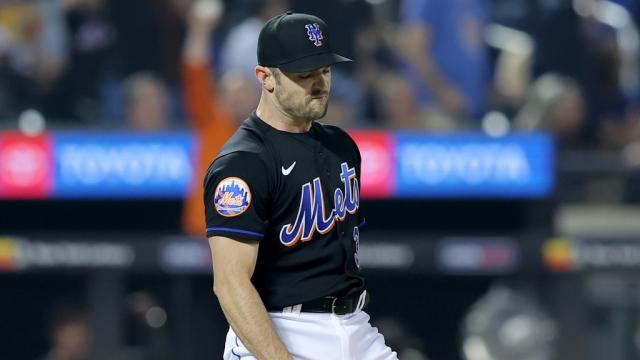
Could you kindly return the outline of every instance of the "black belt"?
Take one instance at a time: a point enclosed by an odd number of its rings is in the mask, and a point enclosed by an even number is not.
[[[364,299],[361,300],[362,291],[358,293],[342,297],[329,296],[309,301],[298,305],[300,308],[300,312],[319,313],[332,313],[338,315],[343,315],[355,312],[358,308],[359,305],[361,310],[365,308],[369,302],[369,296],[368,292],[365,292]],[[278,309],[274,311],[281,311],[284,309]],[[362,301],[365,303],[361,304],[358,303]]]

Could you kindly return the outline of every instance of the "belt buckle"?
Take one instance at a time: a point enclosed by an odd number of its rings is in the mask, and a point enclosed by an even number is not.
[[[336,307],[336,303],[338,299],[338,297],[332,297],[332,299],[331,310],[332,314],[337,315],[335,311]]]

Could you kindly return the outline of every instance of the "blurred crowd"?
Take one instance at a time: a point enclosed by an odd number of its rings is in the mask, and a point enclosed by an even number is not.
[[[221,9],[212,9],[214,0],[3,0],[0,4],[0,126],[10,129],[29,108],[37,111],[58,127],[98,127],[152,130],[190,127],[204,107],[199,96],[214,97],[213,106],[235,124],[246,117],[255,105],[260,91],[254,78],[257,36],[267,18],[288,9],[315,14],[324,19],[334,34],[334,50],[355,60],[354,64],[333,67],[333,96],[326,120],[350,128],[383,128],[434,131],[481,130],[495,136],[514,130],[534,131],[540,128],[555,133],[560,147],[619,149],[640,138],[638,36],[637,26],[640,7],[636,0],[330,0],[315,2],[299,0],[225,0]],[[212,83],[203,85],[193,79],[193,66],[207,66],[197,74]],[[209,16],[213,11],[223,10],[221,17]]]

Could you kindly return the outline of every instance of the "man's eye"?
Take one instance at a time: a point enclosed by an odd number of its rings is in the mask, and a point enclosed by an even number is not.
[[[307,74],[303,75],[300,75],[299,78],[302,79],[307,79],[311,76]]]

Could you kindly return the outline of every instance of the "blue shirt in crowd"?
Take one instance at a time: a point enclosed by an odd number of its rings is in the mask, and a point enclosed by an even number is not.
[[[405,0],[401,10],[401,21],[405,24],[417,24],[426,26],[431,33],[431,41],[428,50],[440,73],[465,99],[465,103],[471,116],[476,117],[482,116],[485,109],[489,83],[489,72],[487,48],[484,41],[484,28],[486,23],[488,8],[487,0]],[[433,104],[436,100],[414,69],[406,67],[406,73],[416,93],[418,101],[425,106]]]

